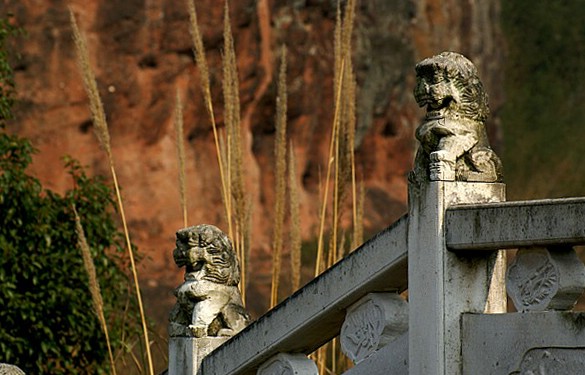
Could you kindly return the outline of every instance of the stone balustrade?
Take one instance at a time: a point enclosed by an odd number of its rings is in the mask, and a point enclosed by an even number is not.
[[[474,65],[461,54],[445,52],[416,64],[415,100],[427,111],[415,133],[420,144],[409,180],[409,212],[394,224],[371,239],[246,328],[247,316],[238,306],[242,305],[235,290],[235,272],[227,285],[198,287],[206,252],[187,232],[178,237],[175,261],[187,267],[185,283],[177,289],[178,305],[171,316],[170,375],[317,375],[317,366],[307,356],[339,334],[342,350],[356,364],[345,375],[411,374],[416,375],[511,374],[585,374],[585,314],[570,311],[585,288],[585,268],[571,246],[585,244],[585,198],[506,202],[501,162],[489,145],[485,125],[489,110],[487,97]],[[206,341],[212,336],[232,336],[214,350]],[[520,248],[506,275],[506,250]],[[506,313],[506,283],[508,293],[519,313]],[[228,311],[222,301],[235,300]],[[408,289],[408,302],[399,294]]]

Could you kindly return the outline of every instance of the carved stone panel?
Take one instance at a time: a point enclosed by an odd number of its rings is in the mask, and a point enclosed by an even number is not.
[[[518,370],[509,374],[511,375],[522,375],[573,374],[585,374],[585,348],[556,348],[534,348],[527,351],[524,355]]]
[[[302,354],[295,354],[279,353],[260,366],[257,372],[257,375],[318,375],[318,370],[316,364],[306,356]]]
[[[340,335],[341,349],[354,363],[358,363],[408,330],[408,303],[398,295],[393,293],[370,293],[350,307],[347,311],[345,320],[342,326]]]
[[[564,247],[551,249],[539,248],[519,250],[514,261],[508,270],[506,283],[508,293],[518,311],[568,310],[573,307],[585,288],[585,267],[571,247]]]
[[[461,321],[462,325],[462,357],[463,361],[462,374],[483,375],[518,374],[529,375],[546,375],[585,374],[585,371],[554,371],[556,365],[566,365],[572,362],[575,357],[574,353],[581,353],[580,357],[585,361],[585,312],[550,311],[536,312],[497,314],[479,314],[475,313],[463,314]],[[533,371],[541,365],[543,371]]]

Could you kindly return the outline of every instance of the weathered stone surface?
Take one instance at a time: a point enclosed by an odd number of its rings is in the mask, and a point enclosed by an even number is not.
[[[207,337],[203,338],[181,337],[171,337],[169,340],[169,360],[168,375],[196,375],[201,363],[202,359],[230,338],[226,337]]]
[[[396,293],[370,293],[358,301],[347,310],[346,317],[341,329],[340,340],[342,350],[354,363],[358,363],[396,338],[408,330],[408,303]]]
[[[167,270],[173,264],[169,253],[160,251],[181,224],[172,121],[173,103],[177,87],[185,99],[185,119],[189,221],[222,224],[223,214],[211,129],[198,85],[198,73],[193,63],[185,2],[172,0],[92,1],[81,0],[41,2],[3,0],[0,13],[13,12],[16,24],[25,28],[28,34],[14,48],[23,58],[16,62],[16,77],[20,99],[16,119],[7,130],[29,137],[41,152],[35,157],[32,170],[48,187],[62,191],[72,183],[61,169],[61,157],[68,153],[90,167],[90,174],[109,175],[107,163],[92,133],[87,102],[73,52],[67,10],[70,4],[87,36],[112,136],[112,146],[123,191],[133,240],[145,254],[142,282],[148,313],[167,319],[160,303],[173,304],[166,291],[180,281],[179,275],[170,281]],[[386,227],[404,213],[406,198],[406,173],[410,170],[413,156],[412,132],[420,117],[410,91],[414,81],[413,63],[444,50],[459,51],[474,60],[490,96],[490,105],[495,114],[502,105],[502,57],[499,0],[472,2],[423,0],[411,1],[368,0],[357,3],[354,63],[359,82],[357,152],[366,186],[366,227],[370,232]],[[272,170],[273,161],[276,48],[285,42],[289,50],[289,127],[298,162],[298,178],[301,183],[302,228],[308,239],[319,218],[313,211],[319,200],[319,174],[326,169],[328,141],[333,117],[332,90],[332,49],[336,2],[328,0],[280,2],[241,0],[230,2],[240,80],[247,185],[251,194],[254,245],[250,269],[255,271],[248,293],[250,306],[257,314],[266,311],[270,279],[270,252],[267,226],[271,221],[274,199]],[[211,72],[212,94],[220,127],[223,123],[222,115],[220,50],[223,2],[205,0],[196,2]],[[492,136],[497,136],[496,126],[488,126]]]
[[[545,248],[527,249],[522,249],[517,252],[516,257],[508,269],[506,283],[508,293],[518,311],[570,310],[575,305],[585,288],[585,267],[573,248],[565,246],[549,250]]]
[[[316,364],[306,356],[302,354],[296,354],[280,353],[270,359],[260,366],[257,372],[257,375],[318,375],[318,370]]]
[[[581,374],[585,373],[585,348],[536,348],[528,350],[523,358],[518,371],[514,371],[509,375],[523,375],[546,374]]]
[[[465,343],[462,348],[463,352],[463,374],[483,375],[504,374],[510,374],[520,370],[530,370],[531,366],[522,367],[521,363],[531,351],[531,349],[539,348],[534,354],[544,354],[540,349],[557,348],[576,349],[581,352],[580,357],[585,359],[585,314],[581,312],[534,312],[503,314],[464,314],[462,320],[463,339]],[[534,372],[534,374],[582,374],[584,371],[547,371],[545,372]],[[545,369],[554,369],[551,362],[541,362]],[[556,352],[553,357],[559,359],[567,357],[556,356]],[[524,375],[531,374],[528,372],[520,372]],[[537,356],[532,359],[543,359]]]
[[[475,256],[461,256],[447,249],[445,238],[445,213],[450,205],[500,201],[505,199],[505,185],[498,183],[485,183],[432,181],[422,185],[411,187],[409,199],[408,248],[409,290],[409,307],[412,312],[409,321],[409,373],[430,375],[435,374],[461,375],[461,353],[462,347],[460,317],[463,312],[483,312],[496,306],[505,307],[505,301],[488,301],[488,296],[502,296],[503,292],[491,294],[487,282],[492,278],[497,257],[497,252],[479,254]],[[503,290],[504,284],[502,279],[499,284],[490,285],[491,287]]]
[[[569,245],[585,244],[585,228],[582,224],[582,219],[585,215],[585,198],[563,198],[558,199],[534,200],[483,204],[455,207],[448,210],[446,214],[447,244],[451,249],[462,250],[492,250],[504,248],[514,248],[530,246]]]
[[[416,130],[416,137],[420,143],[416,156],[414,168],[409,178],[414,183],[421,184],[431,181],[439,181],[502,182],[502,167],[500,159],[490,147],[485,126],[485,122],[489,114],[488,97],[478,75],[478,71],[471,61],[459,53],[444,52],[419,62],[416,66],[416,86],[413,93],[419,106],[427,109],[426,115],[422,123]]]
[[[173,256],[177,265],[181,267],[185,266],[185,281],[174,291],[178,301],[170,313],[169,336],[174,337],[197,337],[220,336],[229,337],[234,335],[246,327],[249,322],[249,317],[244,307],[238,286],[240,275],[238,260],[228,237],[215,226],[203,224],[197,226],[185,228],[176,233],[176,247],[173,252]]]
[[[374,353],[347,371],[342,374],[346,375],[361,375],[365,374],[370,375],[408,375],[408,331],[398,338]]]
[[[407,261],[406,257],[407,219],[403,218],[364,244],[272,310],[248,326],[244,332],[226,343],[203,361],[201,370],[224,375],[236,374],[245,375],[254,374],[256,369],[264,360],[282,352],[296,353],[297,352],[310,353],[339,334],[340,329],[345,317],[345,309],[363,297],[365,293],[387,290],[401,292],[407,288]]]

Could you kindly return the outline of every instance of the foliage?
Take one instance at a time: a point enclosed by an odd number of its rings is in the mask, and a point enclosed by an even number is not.
[[[92,306],[85,272],[77,243],[72,206],[76,205],[82,217],[82,224],[88,237],[102,288],[108,292],[104,297],[106,314],[118,317],[112,330],[116,345],[121,343],[126,317],[122,314],[130,300],[127,276],[122,272],[120,255],[124,249],[122,239],[111,216],[112,199],[110,189],[101,180],[88,178],[78,164],[72,160],[65,162],[75,186],[63,196],[43,189],[38,180],[25,173],[35,151],[28,140],[5,134],[0,134],[0,277],[0,297],[3,307],[0,311],[0,362],[16,363],[28,373],[76,373],[101,372],[105,366],[107,351],[105,340]],[[9,63],[6,45],[7,38],[18,31],[4,19],[0,19],[0,127],[4,128],[4,121],[11,118],[15,92],[13,71]]]
[[[133,327],[137,317],[127,313],[132,299],[128,279],[122,270],[123,239],[111,215],[112,192],[102,180],[87,177],[77,162],[67,159],[66,164],[75,186],[62,196],[44,189],[38,180],[26,174],[26,169],[36,151],[28,140],[2,133],[0,139],[0,297],[2,307],[0,311],[0,362],[14,363],[30,374],[53,373],[103,373],[107,366],[107,347],[99,322],[93,310],[87,277],[77,243],[73,210],[73,203],[77,208],[91,248],[100,284],[107,292],[104,296],[105,314],[114,322],[110,329],[115,346],[120,346],[124,337],[132,337],[135,332],[126,332],[126,327]],[[5,127],[4,121],[11,119],[15,93],[13,71],[8,61],[7,39],[18,32],[6,19],[0,19],[0,130]]]
[[[582,156],[585,152],[585,144],[582,140],[585,135],[585,108],[582,104],[585,100],[585,0],[569,1],[520,0],[502,2],[502,18],[508,46],[508,56],[506,70],[506,103],[503,113],[504,148],[503,159],[509,199],[546,197],[585,194],[582,170]]]
[[[15,363],[28,373],[100,373],[107,365],[107,351],[105,339],[93,309],[80,251],[76,246],[75,226],[72,205],[76,205],[91,249],[100,283],[104,294],[105,314],[113,324],[110,330],[115,346],[120,346],[125,322],[136,320],[124,315],[125,307],[131,300],[128,277],[121,271],[121,256],[124,252],[123,238],[117,230],[111,215],[112,199],[110,188],[100,180],[87,177],[76,161],[68,160],[66,164],[75,186],[62,196],[42,188],[40,181],[24,173],[34,151],[29,141],[1,133],[0,138],[0,249],[0,297],[3,307],[0,311],[0,362]]]
[[[14,102],[15,90],[15,85],[14,81],[13,70],[8,61],[8,52],[6,47],[6,43],[9,37],[17,34],[19,30],[10,24],[8,19],[4,18],[0,18],[0,129],[5,128],[5,121],[12,118],[12,114],[11,110]]]

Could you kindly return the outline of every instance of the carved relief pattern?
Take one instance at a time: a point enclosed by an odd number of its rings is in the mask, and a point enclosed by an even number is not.
[[[571,246],[558,246],[550,248],[528,248],[519,250],[513,263],[509,268],[507,275],[506,282],[508,293],[514,304],[519,311],[569,310],[573,308],[585,288],[585,267],[575,251]]]
[[[347,316],[342,328],[340,336],[342,349],[347,356],[354,362],[364,358],[369,354],[377,350],[384,327],[385,323],[383,310],[371,300],[360,306]]]
[[[257,375],[318,375],[318,370],[316,364],[309,358],[302,354],[279,353],[260,366],[257,372]]]
[[[554,290],[558,282],[558,274],[554,266],[549,262],[539,267],[530,275],[520,282],[518,286],[523,306],[528,306],[540,303],[545,299],[550,297]]]
[[[508,292],[516,307],[520,311],[541,310],[545,310],[549,305],[559,290],[560,277],[558,267],[551,259],[550,255],[546,249],[528,249],[518,251],[517,256],[513,264],[509,267],[507,278],[507,286]]]
[[[510,375],[546,375],[569,374],[585,374],[585,348],[534,348],[527,351],[524,355],[518,371],[511,372]]]
[[[269,365],[258,372],[258,375],[294,375],[295,373],[291,366],[283,360],[278,360],[273,362]]]

